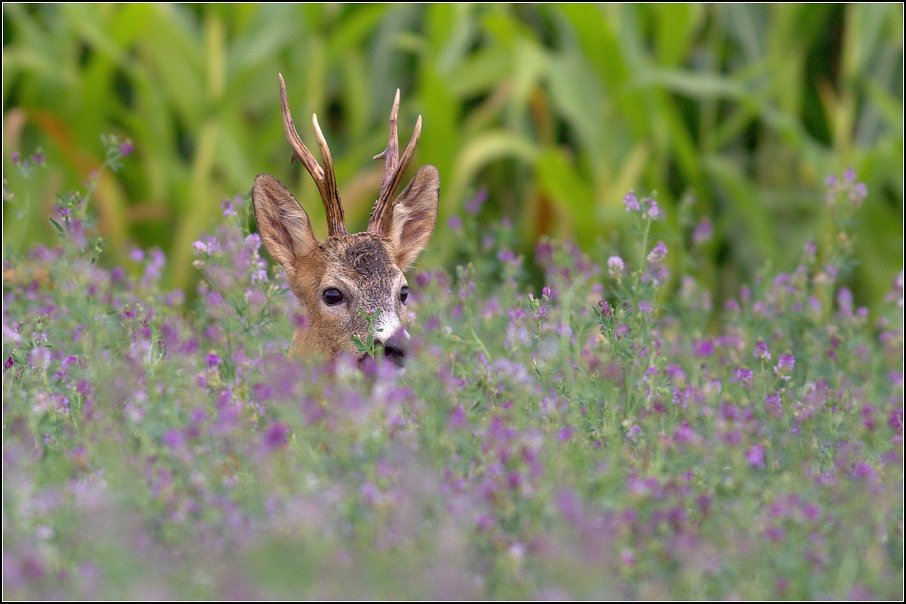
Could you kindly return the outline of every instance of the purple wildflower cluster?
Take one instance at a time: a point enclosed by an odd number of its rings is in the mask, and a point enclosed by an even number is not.
[[[14,167],[25,177],[29,177],[37,167],[44,166],[46,162],[45,157],[41,149],[39,149],[29,157],[23,157],[21,153],[17,150],[12,152],[11,159]]]
[[[855,171],[851,168],[847,168],[844,172],[842,179],[835,175],[829,175],[825,182],[826,191],[825,196],[825,201],[830,205],[837,204],[844,200],[858,208],[867,196],[867,185],[863,182],[857,182]]]
[[[627,212],[636,212],[641,214],[645,219],[652,220],[658,220],[663,217],[663,213],[654,199],[650,196],[645,198],[640,202],[631,190],[624,199],[624,204]]]

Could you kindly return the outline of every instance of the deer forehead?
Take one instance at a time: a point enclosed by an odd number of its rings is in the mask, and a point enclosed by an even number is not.
[[[354,235],[336,236],[330,238],[321,245],[324,263],[324,272],[320,282],[324,287],[332,279],[340,280],[349,287],[355,288],[361,297],[374,302],[384,302],[383,298],[393,299],[395,287],[404,280],[402,273],[395,263],[389,242],[380,237],[366,233],[359,233]]]

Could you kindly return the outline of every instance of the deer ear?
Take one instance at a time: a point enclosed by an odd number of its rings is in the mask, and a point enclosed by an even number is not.
[[[428,244],[435,226],[438,208],[440,180],[438,170],[433,166],[427,165],[419,168],[413,178],[394,203],[392,217],[390,222],[389,235],[393,245],[396,264],[402,270],[406,270],[415,260]]]
[[[297,259],[306,255],[317,249],[319,243],[313,232],[308,215],[298,202],[276,178],[267,174],[261,174],[256,177],[252,192],[253,207],[260,235],[269,253],[283,268],[289,280],[295,273]]]

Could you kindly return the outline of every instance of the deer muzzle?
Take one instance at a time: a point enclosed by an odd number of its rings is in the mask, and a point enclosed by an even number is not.
[[[386,338],[376,338],[376,343],[380,344],[383,349],[384,357],[394,364],[400,367],[404,365],[410,339],[408,332],[403,327],[399,327]]]

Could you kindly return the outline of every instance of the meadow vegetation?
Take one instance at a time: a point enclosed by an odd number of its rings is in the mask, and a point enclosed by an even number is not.
[[[522,286],[526,259],[514,251],[514,226],[508,219],[486,225],[478,220],[484,197],[472,198],[452,223],[466,261],[454,273],[423,268],[410,279],[413,347],[404,375],[380,357],[361,368],[353,357],[302,362],[285,357],[294,324],[307,321],[280,275],[263,260],[259,236],[247,230],[249,201],[240,197],[223,202],[220,225],[193,244],[194,264],[203,276],[190,313],[183,312],[184,292],[160,287],[167,260],[159,249],[131,251],[141,276],[98,264],[103,245],[91,222],[92,181],[85,192],[58,197],[54,219],[57,241],[3,262],[3,594],[5,599],[287,598],[902,599],[903,577],[903,272],[893,278],[881,312],[868,312],[839,282],[853,266],[847,226],[869,192],[850,170],[827,179],[825,202],[835,218],[836,236],[806,244],[794,272],[762,274],[718,310],[694,274],[695,257],[714,233],[706,221],[688,233],[680,291],[664,300],[672,248],[659,239],[664,212],[653,198],[629,193],[622,199],[637,253],[624,258],[603,248],[587,255],[573,244],[542,239],[535,251],[546,285],[536,294]],[[130,147],[108,137],[106,170],[124,161]]]
[[[3,52],[2,589],[4,599],[824,599],[903,599],[903,8],[897,4],[778,5],[289,5],[3,4]],[[402,89],[400,131],[425,118],[416,164],[436,164],[441,174],[440,216],[434,237],[408,278],[411,345],[404,374],[382,359],[370,333],[357,334],[357,345],[376,359],[289,359],[286,354],[295,327],[309,320],[260,243],[247,194],[257,173],[273,173],[294,193],[323,233],[324,211],[304,169],[290,164],[279,111],[277,72],[285,76],[294,115],[317,113],[332,151],[350,230],[361,230],[380,186],[383,164],[369,159],[386,145],[387,115],[396,87]]]

